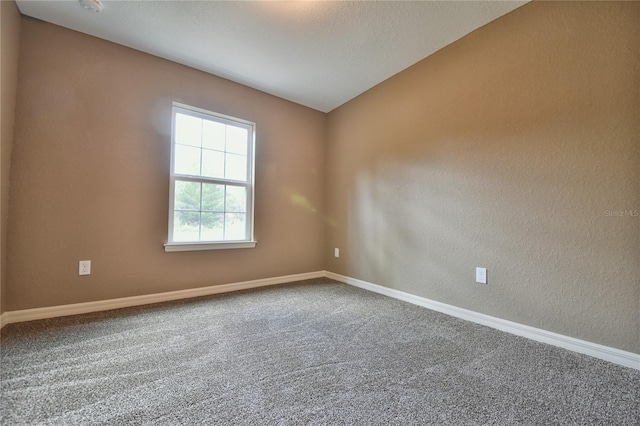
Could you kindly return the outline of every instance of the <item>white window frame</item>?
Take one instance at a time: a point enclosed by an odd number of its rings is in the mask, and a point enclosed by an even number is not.
[[[255,174],[255,146],[256,124],[253,122],[217,113],[177,102],[172,102],[172,109],[170,183],[169,210],[168,236],[167,243],[163,245],[166,252],[248,248],[254,248],[256,244],[254,237],[254,196]],[[174,208],[175,202],[174,198],[175,184],[176,180],[239,186],[245,187],[247,192],[246,219],[246,240],[178,242],[173,241]],[[178,112],[205,119],[246,128],[249,132],[248,151],[247,180],[245,181],[180,174],[175,173],[175,120]]]

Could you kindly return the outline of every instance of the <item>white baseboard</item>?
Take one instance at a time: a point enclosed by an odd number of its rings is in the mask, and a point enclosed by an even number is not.
[[[263,279],[212,286],[130,297],[91,302],[4,312],[1,317],[1,325],[64,316],[94,312],[149,304],[176,300],[210,295],[248,289],[274,285],[315,278],[321,278],[325,276],[325,271],[306,273]]]
[[[640,370],[640,355],[625,351],[551,332],[502,319],[446,304],[367,282],[349,277],[325,271],[325,276],[340,282],[371,291],[456,317],[540,342],[552,345],[597,358],[620,365]]]
[[[274,285],[309,279],[326,277],[340,282],[401,300],[462,319],[520,336],[587,355],[620,365],[640,370],[640,355],[536,328],[490,316],[407,293],[327,271],[313,272],[205,287],[161,293],[91,302],[5,312],[0,317],[0,329],[7,324],[129,307],[223,293]]]

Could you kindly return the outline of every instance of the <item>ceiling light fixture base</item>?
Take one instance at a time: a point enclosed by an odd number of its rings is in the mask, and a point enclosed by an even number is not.
[[[104,7],[101,1],[99,0],[79,0],[79,3],[86,9],[93,12],[100,12],[102,11]]]

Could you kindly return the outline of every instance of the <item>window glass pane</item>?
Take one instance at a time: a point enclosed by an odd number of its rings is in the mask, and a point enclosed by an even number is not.
[[[224,213],[202,213],[202,232],[201,239],[204,241],[218,241],[223,240],[224,236]]]
[[[226,212],[246,212],[246,188],[242,187],[232,186],[226,186]]]
[[[225,213],[225,240],[244,240],[246,237],[246,214],[242,213]]]
[[[202,146],[205,148],[218,150],[223,151],[225,150],[225,125],[221,123],[208,120],[203,120],[203,135]]]
[[[174,170],[176,174],[195,175],[200,175],[200,161],[201,149],[193,147],[181,145],[175,145],[175,163]]]
[[[225,155],[223,152],[204,149],[202,151],[203,160],[202,158],[202,176],[212,177],[219,178],[224,178],[224,172],[225,168],[224,159]]]
[[[229,152],[242,155],[247,155],[247,142],[248,134],[247,129],[239,127],[227,125],[226,128],[227,132],[226,137],[226,151]]]
[[[254,127],[239,120],[221,116],[203,110],[173,103],[173,164],[171,164],[171,176],[173,197],[170,214],[173,216],[172,233],[169,237],[170,242],[202,242],[245,241],[253,237],[247,231],[247,225],[252,223],[253,212],[249,197],[252,192]]]
[[[224,212],[225,206],[225,186],[223,185],[211,184],[203,183],[202,194],[202,211],[211,211]],[[204,224],[204,218],[203,221]]]
[[[198,241],[199,239],[200,212],[174,211],[173,240],[177,242]]]
[[[202,146],[201,145],[202,119],[180,113],[176,113],[175,130],[175,142],[178,144],[189,145],[198,147]]]
[[[177,210],[200,210],[201,188],[201,184],[198,182],[192,182],[175,180],[174,201],[174,208]]]
[[[234,154],[226,154],[225,159],[226,160],[225,167],[225,178],[234,180],[245,181],[247,180],[247,158],[248,157]]]

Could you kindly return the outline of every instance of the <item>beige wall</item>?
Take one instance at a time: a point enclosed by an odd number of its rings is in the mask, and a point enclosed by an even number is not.
[[[638,353],[640,349],[640,217],[608,215],[612,212],[640,210],[640,100],[638,3],[535,3],[529,4],[484,27],[326,115],[189,68],[49,24],[23,17],[11,193],[8,274],[4,287],[6,311],[160,292],[325,269],[479,312]],[[255,121],[258,127],[255,249],[181,253],[163,253],[167,222],[170,103],[174,100]],[[3,1],[3,137],[2,203],[6,209],[5,144],[5,6]],[[474,284],[474,267],[489,267],[489,285]],[[92,259],[93,273],[88,277],[77,276],[77,260]],[[341,258],[333,258],[333,247],[341,247]]]
[[[7,311],[161,292],[322,270],[324,239],[322,216],[325,114],[171,62],[37,20],[23,18],[12,176],[11,223],[9,237]],[[255,223],[257,248],[178,253],[163,252],[167,232],[171,111],[173,100],[257,122],[257,145]],[[79,259],[92,259],[92,275],[79,277],[77,272]]]
[[[640,4],[600,2],[533,2],[482,28],[388,80],[329,114],[326,180],[326,201],[330,222],[325,253],[328,270],[478,312],[634,352],[640,354],[640,218],[636,216],[606,216],[612,211],[640,210]],[[488,286],[475,284],[475,266],[488,267]],[[341,258],[333,258],[333,247],[341,247]]]
[[[0,26],[1,30],[0,49],[0,95],[1,100],[0,111],[0,253],[0,313],[4,312],[6,281],[6,270],[9,188],[9,184],[14,128],[14,119],[20,36],[20,15],[14,0],[0,2]]]

